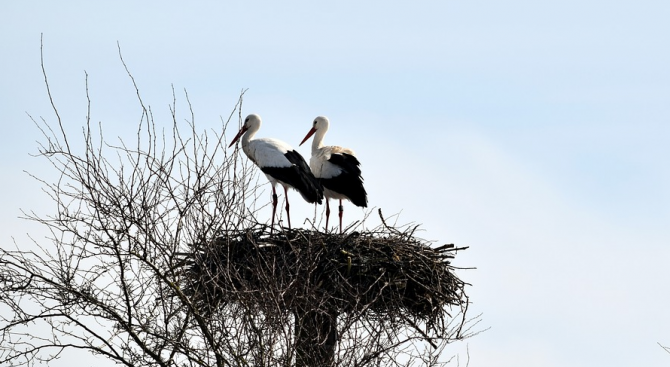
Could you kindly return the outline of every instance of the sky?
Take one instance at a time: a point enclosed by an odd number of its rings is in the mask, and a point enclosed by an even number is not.
[[[245,88],[243,114],[258,113],[265,120],[258,136],[276,137],[297,147],[317,115],[327,115],[332,123],[324,142],[353,148],[360,159],[371,208],[380,208],[401,223],[420,223],[424,239],[470,247],[456,258],[456,266],[477,268],[458,273],[468,283],[472,315],[481,314],[480,335],[449,346],[445,352],[459,356],[462,366],[469,350],[469,366],[668,366],[670,357],[657,343],[670,345],[670,291],[670,164],[670,2],[645,0],[595,1],[348,1],[322,3],[303,1],[190,2],[72,1],[28,1],[0,3],[0,119],[4,132],[0,135],[1,169],[0,245],[29,242],[26,235],[41,229],[19,217],[22,209],[48,213],[53,206],[26,172],[49,175],[47,162],[34,157],[40,135],[27,114],[53,119],[40,68],[40,37],[43,33],[45,64],[55,102],[68,128],[75,132],[84,124],[86,111],[85,71],[88,75],[93,119],[118,136],[134,132],[140,115],[134,91],[119,59],[119,47],[146,103],[151,105],[157,120],[168,119],[173,87],[179,96],[187,90],[200,129],[219,129]],[[293,192],[292,218],[307,217],[312,209]],[[345,223],[361,219],[366,211],[345,204]],[[81,358],[80,365],[101,364],[100,360]],[[296,148],[307,158],[310,146]]]

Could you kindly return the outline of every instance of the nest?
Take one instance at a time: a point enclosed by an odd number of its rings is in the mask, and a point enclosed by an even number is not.
[[[196,307],[206,314],[210,314],[230,303],[251,305],[263,312],[283,311],[298,312],[319,308],[333,314],[361,312],[381,317],[403,314],[431,323],[443,317],[451,307],[467,308],[467,297],[464,291],[465,283],[455,275],[451,262],[457,252],[464,249],[450,244],[434,247],[414,237],[412,231],[403,232],[387,227],[380,231],[356,232],[344,235],[300,229],[273,231],[263,224],[246,230],[226,233],[210,242],[193,244],[187,261],[185,290]]]

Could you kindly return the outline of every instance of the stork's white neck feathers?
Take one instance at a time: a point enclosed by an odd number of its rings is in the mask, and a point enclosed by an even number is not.
[[[241,139],[242,147],[246,154],[249,155],[248,148],[249,144],[253,137],[259,130],[261,126],[261,118],[257,115],[253,114],[248,116],[245,122],[245,126],[247,130]]]
[[[324,137],[328,131],[329,125],[329,119],[323,116],[318,116],[315,120],[314,128],[316,129],[313,139],[312,146],[312,155],[324,146],[323,141]]]

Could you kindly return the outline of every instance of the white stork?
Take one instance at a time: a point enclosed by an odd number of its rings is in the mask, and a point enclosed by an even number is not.
[[[327,117],[317,116],[314,121],[312,127],[300,144],[300,146],[314,134],[314,139],[312,143],[312,153],[310,164],[313,174],[321,181],[326,199],[326,229],[328,229],[328,220],[330,212],[329,203],[329,198],[339,199],[339,215],[340,233],[342,233],[342,218],[343,212],[342,199],[349,199],[355,206],[367,207],[367,194],[363,186],[363,180],[361,176],[360,163],[351,149],[335,146],[323,146],[323,139],[329,127],[329,121]]]
[[[296,189],[308,203],[322,203],[323,189],[320,183],[313,175],[303,157],[289,145],[279,140],[267,138],[251,139],[261,127],[261,117],[255,114],[251,114],[246,117],[242,127],[229,146],[233,146],[241,136],[242,138],[242,149],[249,159],[261,169],[272,185],[272,220],[271,229],[273,226],[277,203],[277,196],[275,187],[278,182],[284,188],[286,204],[285,208],[287,215],[289,230],[291,226],[287,191],[289,187]]]

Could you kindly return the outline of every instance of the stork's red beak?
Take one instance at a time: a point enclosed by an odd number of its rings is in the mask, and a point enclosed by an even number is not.
[[[300,146],[306,141],[316,132],[316,128],[314,126],[307,134],[299,145]]]
[[[237,134],[233,139],[229,147],[232,147],[237,141],[248,129],[247,127],[243,126],[242,127]]]

